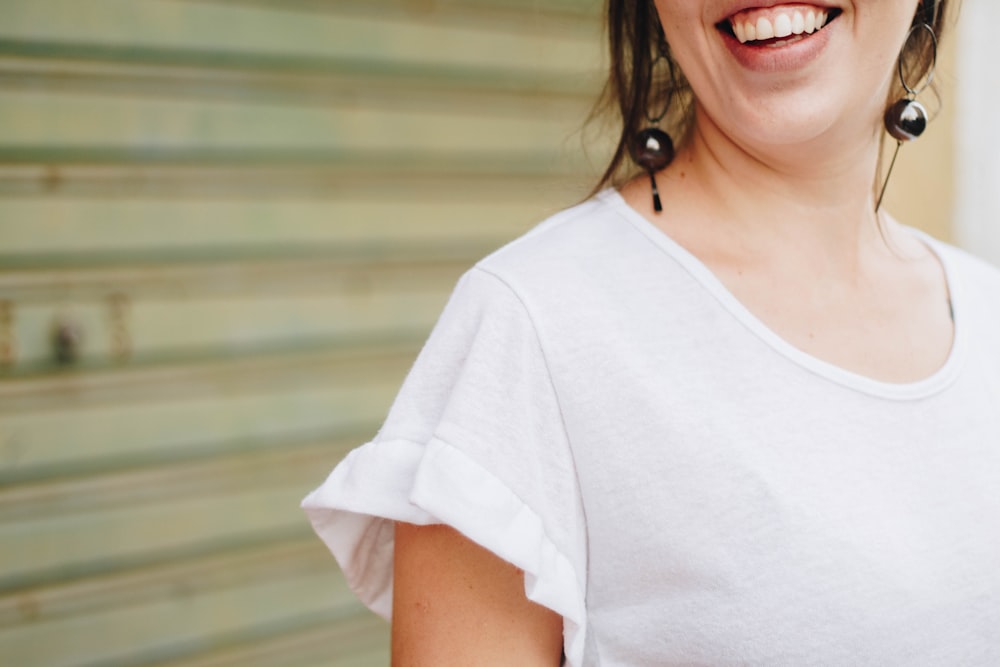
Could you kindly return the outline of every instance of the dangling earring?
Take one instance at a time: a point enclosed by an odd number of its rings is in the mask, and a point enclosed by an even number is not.
[[[878,212],[885,194],[890,176],[902,143],[918,138],[925,131],[928,121],[928,115],[924,106],[915,98],[931,84],[936,67],[937,47],[937,38],[933,28],[927,21],[933,21],[933,1],[927,9],[927,19],[912,26],[907,35],[897,66],[900,81],[905,91],[905,95],[890,106],[884,114],[885,129],[897,142],[875,209]],[[907,46],[919,31],[925,31],[929,34],[931,42],[931,64],[922,84],[918,83],[916,88],[911,87],[906,78],[903,62]]]
[[[669,55],[665,40],[661,38],[658,55],[650,64],[649,82],[654,82],[653,71],[660,60],[666,60],[670,69],[671,88],[660,113],[654,117],[647,113],[646,119],[650,125],[637,133],[629,147],[634,162],[647,171],[650,178],[654,209],[657,213],[662,212],[662,205],[655,177],[655,173],[670,164],[674,158],[675,153],[672,138],[657,126],[667,114],[676,86],[676,82],[673,62]]]

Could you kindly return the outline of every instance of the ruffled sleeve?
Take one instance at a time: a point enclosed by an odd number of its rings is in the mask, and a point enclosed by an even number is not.
[[[420,524],[446,524],[524,571],[528,598],[563,615],[566,662],[573,667],[582,665],[585,630],[586,537],[580,496],[570,447],[537,328],[524,302],[500,279],[478,267],[463,277],[403,386],[386,421],[375,440],[351,452],[302,503],[308,517],[341,566],[352,589],[375,613],[391,618],[394,520]]]

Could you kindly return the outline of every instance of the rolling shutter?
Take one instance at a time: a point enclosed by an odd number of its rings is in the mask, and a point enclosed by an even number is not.
[[[241,0],[34,0],[0,3],[0,664],[32,667],[387,665],[387,627],[357,604],[297,507],[300,499],[347,450],[371,437],[458,275],[476,259],[546,215],[583,197],[594,174],[579,129],[599,82],[599,2],[562,0]]]

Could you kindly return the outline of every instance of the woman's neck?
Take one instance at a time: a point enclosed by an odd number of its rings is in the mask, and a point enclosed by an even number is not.
[[[831,133],[803,146],[770,146],[765,149],[739,144],[721,132],[706,116],[700,114],[690,141],[679,152],[676,160],[658,178],[664,197],[664,219],[670,219],[671,209],[680,214],[675,219],[704,218],[716,240],[754,252],[779,255],[791,251],[808,262],[842,263],[841,270],[851,271],[863,249],[886,243],[874,210],[873,187],[878,158],[878,141],[872,136],[857,136],[852,140]]]
[[[923,243],[887,218],[881,229],[874,208],[874,182],[879,146],[875,137],[850,142],[841,137],[819,139],[809,146],[781,147],[760,151],[736,144],[709,125],[701,125],[670,165],[656,176],[663,203],[662,213],[653,213],[648,178],[636,178],[621,189],[625,200],[708,267],[737,300],[780,337],[806,353],[862,375],[890,382],[907,382],[927,377],[943,364],[951,345],[953,331],[948,312],[948,293],[940,263]]]

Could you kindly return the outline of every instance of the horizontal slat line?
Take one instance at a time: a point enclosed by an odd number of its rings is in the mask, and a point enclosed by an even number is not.
[[[173,497],[194,497],[232,491],[242,491],[264,486],[279,486],[309,478],[311,474],[339,460],[357,441],[328,443],[284,451],[237,455],[209,462],[187,463],[81,480],[47,483],[0,490],[0,516],[5,520],[22,520],[55,515],[70,516],[116,506],[137,506],[141,504],[158,502]]]
[[[387,163],[383,169],[352,169],[349,163],[331,167],[290,166],[282,168],[247,165],[233,166],[126,164],[104,165],[62,164],[56,155],[48,155],[49,160],[38,158],[13,166],[0,163],[0,197],[68,197],[121,198],[171,197],[193,199],[241,197],[247,199],[279,198],[328,200],[346,196],[397,197],[433,196],[445,199],[475,201],[487,206],[490,201],[510,199],[526,192],[570,192],[582,198],[585,193],[581,186],[596,180],[595,170],[581,166],[570,168],[564,163],[521,164],[522,170],[463,171],[460,162],[435,170],[428,165],[405,171]]]
[[[325,549],[313,536],[304,535],[295,539],[255,544],[245,547],[139,566],[67,581],[54,581],[8,591],[0,596],[0,628],[26,623],[44,622],[71,615],[118,606],[133,605],[149,600],[169,596],[182,586],[196,588],[198,592],[231,587],[260,578],[278,579],[304,571],[321,572],[325,570],[333,572],[333,563]]]
[[[330,107],[342,104],[393,109],[405,104],[408,111],[465,109],[471,113],[494,115],[522,115],[529,109],[583,118],[599,87],[595,77],[572,77],[558,88],[534,80],[514,81],[506,87],[494,89],[446,80],[419,80],[405,76],[372,78],[345,72],[321,74],[275,74],[267,72],[199,69],[69,61],[10,60],[0,56],[0,87],[7,89],[65,91],[177,99],[236,100],[250,104],[275,104]]]
[[[554,169],[575,174],[566,163],[568,157],[553,151],[510,153],[491,152],[435,153],[424,151],[409,153],[376,149],[361,151],[329,149],[308,150],[290,149],[228,149],[222,148],[147,146],[115,146],[103,145],[63,147],[29,146],[8,146],[0,147],[0,165],[9,166],[42,165],[87,166],[144,165],[166,167],[198,167],[297,168],[306,167],[349,170],[353,173],[388,175],[405,175],[433,173],[437,175],[472,174],[483,176],[501,176],[507,174],[548,174]]]
[[[523,29],[537,19],[578,20],[591,27],[599,18],[603,4],[598,0],[496,0],[480,1],[458,0],[434,0],[427,2],[413,2],[409,0],[340,0],[336,3],[331,3],[327,0],[284,0],[280,7],[282,11],[306,11],[330,14],[352,13],[382,17],[403,17],[410,20],[473,22],[478,25],[487,17],[493,19],[505,18],[515,22]],[[275,7],[271,0],[186,0],[225,5]]]
[[[225,364],[229,367],[241,364],[253,365],[253,358],[287,357],[288,363],[284,367],[278,362],[247,368],[246,386],[233,385],[237,380],[227,374],[201,379],[190,378],[191,383],[210,382],[212,388],[195,388],[195,394],[183,393],[180,386],[139,395],[127,394],[117,398],[125,403],[176,398],[222,391],[230,394],[241,391],[258,392],[272,388],[281,389],[308,386],[332,386],[341,381],[353,382],[360,378],[384,380],[396,376],[407,368],[412,359],[407,355],[373,358],[367,373],[350,363],[341,368],[327,368],[325,372],[330,373],[325,383],[319,371],[311,372],[303,360],[307,354],[325,364],[332,350],[358,349],[361,354],[374,345],[409,346],[415,354],[433,324],[433,320],[390,327],[374,327],[327,335],[274,336],[243,343],[216,341],[200,344],[165,345],[135,352],[125,361],[118,360],[109,353],[84,355],[80,361],[64,365],[50,355],[21,362],[0,374],[0,397],[19,394],[12,384],[46,381],[63,386],[67,383],[76,388],[81,382],[89,388],[96,387],[89,378],[127,369],[141,372],[171,366],[188,369]],[[114,396],[80,396],[77,389],[67,387],[66,393],[76,396],[74,402],[61,407],[77,407],[105,402]],[[188,380],[187,373],[176,375],[183,387]],[[40,401],[36,407],[43,411],[48,410]],[[350,374],[344,378],[337,374],[341,371]],[[7,411],[5,406],[0,406],[0,415]]]
[[[299,387],[309,384],[357,383],[360,379],[388,374],[399,375],[410,366],[426,333],[421,332],[380,341],[373,338],[367,343],[318,348],[306,351],[292,350],[273,353],[249,352],[235,359],[210,358],[199,361],[183,360],[138,366],[28,377],[0,377],[0,414],[28,411],[52,411],[114,401],[125,403],[226,392],[230,394],[291,385]]]
[[[254,341],[243,344],[230,343],[165,347],[134,355],[125,361],[106,357],[86,358],[73,364],[64,365],[47,358],[33,365],[20,365],[0,375],[0,396],[20,394],[14,385],[20,383],[25,389],[37,382],[53,383],[60,386],[103,386],[103,379],[111,374],[156,372],[167,367],[191,369],[244,364],[252,364],[255,359],[260,360],[266,369],[280,369],[283,358],[291,371],[306,359],[329,361],[338,354],[350,355],[352,350],[363,356],[376,349],[398,349],[417,344],[427,336],[426,326],[409,324],[405,327],[375,328],[332,334],[289,336]],[[373,368],[382,368],[375,363],[381,358],[373,352]],[[0,404],[0,415],[6,406]]]
[[[436,198],[427,193],[405,199],[389,192],[373,198],[350,196],[318,201],[229,198],[223,201],[191,201],[157,198],[117,198],[105,199],[53,197],[12,198],[0,199],[4,262],[28,254],[47,264],[44,257],[51,256],[61,264],[64,256],[92,253],[120,253],[134,251],[145,258],[148,251],[164,249],[168,257],[175,247],[188,254],[192,248],[207,253],[238,253],[241,258],[271,246],[301,255],[302,248],[321,248],[325,256],[331,248],[359,249],[389,247],[467,247],[493,243],[497,238],[507,241],[557,210],[559,193],[524,190],[518,196],[471,199],[455,196]],[[564,206],[575,200],[565,197]]]
[[[267,580],[248,582],[243,586],[218,589],[201,594],[195,589],[181,588],[170,597],[149,601],[136,607],[117,607],[40,623],[20,625],[16,631],[0,633],[0,651],[6,656],[18,656],[17,665],[70,665],[85,661],[94,662],[144,655],[148,646],[159,657],[161,650],[201,644],[201,650],[208,649],[203,640],[215,637],[225,639],[248,628],[286,627],[293,622],[327,614],[332,609],[351,616],[357,613],[357,608],[343,584],[330,570],[307,572],[276,581]],[[331,605],[331,597],[340,601]]]
[[[237,453],[192,461],[183,461],[92,476],[57,479],[30,484],[0,487],[0,521],[25,521],[48,516],[71,516],[112,507],[130,507],[182,497],[188,498],[263,487],[281,486],[306,480],[333,464],[360,442],[353,439],[341,439]]]
[[[133,45],[123,46],[104,43],[53,41],[40,41],[0,38],[0,56],[49,60],[69,60],[137,65],[298,74],[343,74],[372,81],[406,79],[414,84],[437,85],[483,91],[543,91],[549,94],[581,95],[594,90],[594,80],[580,70],[554,70],[541,74],[536,70],[520,70],[513,68],[502,68],[431,65],[408,62],[353,58],[315,57],[245,52],[166,48]]]
[[[40,286],[50,281],[39,273],[58,272],[52,276],[57,281],[66,279],[66,272],[88,271],[83,282],[93,282],[95,269],[111,270],[116,277],[119,271],[135,270],[129,277],[141,279],[145,268],[150,267],[159,277],[162,271],[171,272],[171,278],[185,279],[189,272],[242,270],[239,265],[251,264],[253,273],[262,272],[276,275],[320,270],[365,271],[421,271],[444,265],[462,264],[479,257],[481,253],[504,239],[485,239],[479,236],[436,243],[414,242],[400,248],[397,242],[374,242],[363,244],[333,243],[275,243],[265,246],[258,244],[239,245],[232,243],[219,247],[186,246],[178,245],[165,250],[150,248],[81,251],[77,252],[0,254],[0,268],[11,273],[0,274],[0,289],[13,289]],[[97,282],[106,282],[106,278],[100,278]],[[72,276],[73,281],[82,276]]]
[[[0,256],[0,299],[15,299],[18,303],[75,298],[101,299],[116,293],[125,293],[133,301],[143,297],[235,295],[256,295],[292,292],[324,293],[343,285],[364,289],[373,284],[390,285],[392,289],[406,290],[427,285],[450,284],[456,275],[502,243],[504,239],[496,239],[493,243],[443,244],[439,249],[415,247],[408,258],[395,248],[357,248],[353,255],[342,247],[244,248],[208,249],[180,248],[163,251],[80,254]]]
[[[155,663],[146,667],[285,667],[312,658],[317,664],[349,667],[359,667],[357,663],[346,660],[371,651],[384,651],[384,661],[379,665],[388,665],[390,629],[387,623],[373,614],[361,611],[354,618],[342,619],[335,624],[322,621],[284,632],[253,638],[175,660]]]
[[[359,444],[370,438],[376,431],[379,424],[371,419],[361,419],[331,428],[313,429],[218,441],[203,440],[185,443],[173,443],[156,450],[117,454],[82,461],[78,460],[54,464],[37,465],[27,468],[0,469],[0,499],[11,488],[18,494],[17,486],[39,484],[71,485],[81,480],[107,475],[122,475],[148,468],[188,465],[239,455],[253,456],[261,452],[274,451],[290,451],[319,442]]]
[[[370,613],[354,608],[334,608],[320,613],[301,614],[284,618],[280,621],[245,628],[241,631],[206,637],[200,640],[153,647],[141,653],[93,662],[81,663],[78,667],[134,667],[138,665],[149,667],[187,666],[189,660],[204,654],[206,646],[236,649],[249,646],[260,641],[284,636],[310,627],[321,633],[323,628],[327,628],[328,653],[334,658],[348,657],[353,654],[383,644],[388,636],[387,627],[384,623],[372,619]]]
[[[4,548],[2,555],[4,584],[19,587],[26,582],[45,583],[54,580],[75,579],[104,571],[107,565],[127,566],[133,563],[156,562],[166,554],[200,550],[206,544],[223,545],[229,542],[254,541],[262,536],[303,529],[309,526],[298,507],[305,495],[318,481],[314,473],[295,483],[209,496],[175,498],[169,502],[119,508],[74,516],[72,522],[56,516],[35,521],[5,524],[0,531]]]
[[[43,411],[6,414],[0,417],[0,428],[5,436],[1,469],[6,471],[3,479],[15,483],[37,481],[44,472],[71,477],[73,466],[78,466],[82,474],[155,464],[156,458],[168,463],[198,455],[192,450],[200,444],[231,447],[226,451],[264,447],[281,438],[293,442],[311,437],[347,437],[356,432],[359,444],[371,438],[384,418],[406,372],[401,370],[339,383],[317,383],[313,386],[292,386],[207,396],[198,392],[172,401],[136,403],[110,403],[54,413]],[[91,445],[79,448],[82,437]],[[120,457],[121,468],[114,462]]]
[[[18,284],[36,284],[38,271],[77,270],[100,273],[100,269],[118,271],[124,268],[136,269],[153,264],[156,272],[171,280],[181,278],[189,271],[238,269],[242,263],[253,264],[253,271],[294,272],[298,265],[310,271],[324,268],[349,270],[398,269],[411,270],[468,261],[484,249],[489,240],[471,236],[467,239],[455,238],[439,242],[402,242],[304,243],[278,242],[264,246],[253,244],[229,244],[218,249],[179,245],[164,251],[155,248],[99,250],[42,254],[38,253],[0,254],[4,268],[10,268],[23,257],[25,269],[20,273],[0,276],[0,288]],[[74,276],[86,280],[86,276]]]
[[[356,281],[345,279],[322,286],[303,284],[300,290],[291,285],[273,286],[263,285],[260,294],[203,296],[195,292],[162,298],[154,296],[134,300],[111,293],[107,298],[84,300],[72,295],[35,304],[20,302],[13,314],[10,335],[17,345],[11,362],[1,374],[12,378],[95,371],[124,365],[146,365],[177,361],[185,363],[216,358],[232,359],[256,353],[302,352],[388,339],[397,340],[404,332],[409,340],[425,337],[435,322],[461,272],[456,271],[431,282],[417,273],[409,286],[404,272],[395,281],[376,275],[357,275]],[[54,326],[66,325],[79,334],[74,361],[60,361],[53,338]]]
[[[201,541],[195,544],[169,549],[159,549],[136,555],[103,558],[87,562],[71,562],[49,569],[36,571],[29,575],[21,574],[14,576],[0,577],[0,595],[5,596],[48,586],[67,585],[93,578],[113,576],[120,572],[136,571],[207,558],[226,553],[235,553],[257,549],[281,543],[302,541],[315,538],[304,517],[299,524],[278,529],[262,530],[244,533],[240,535]]]
[[[295,152],[151,150],[106,147],[46,149],[0,147],[0,196],[78,195],[101,196],[183,196],[308,197],[323,199],[350,196],[404,197],[434,194],[444,198],[478,200],[485,205],[492,199],[504,199],[528,191],[580,191],[580,184],[595,180],[595,168],[579,160],[554,153],[518,157],[498,154],[437,156],[426,154],[407,156],[318,152],[307,155],[312,163],[297,162]]]
[[[390,82],[374,83],[327,79],[311,81],[257,79],[248,81],[234,78],[185,77],[102,75],[64,71],[45,73],[13,73],[0,70],[0,89],[30,91],[41,89],[90,95],[111,95],[211,101],[237,101],[241,103],[295,106],[352,107],[363,106],[376,109],[396,109],[404,105],[411,113],[453,111],[460,108],[464,113],[500,117],[522,117],[534,111],[539,114],[560,115],[566,118],[584,118],[595,95],[593,88],[582,87],[580,94],[561,94],[555,91],[520,91],[510,94],[456,87],[426,86],[411,89],[412,82]]]

